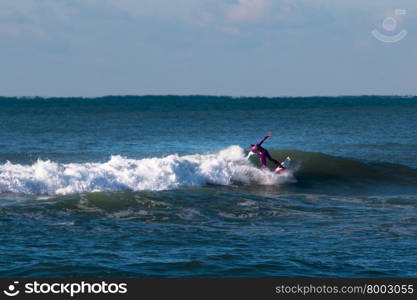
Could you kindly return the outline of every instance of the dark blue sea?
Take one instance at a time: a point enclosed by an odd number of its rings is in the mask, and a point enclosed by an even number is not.
[[[245,98],[192,96],[127,96],[90,99],[76,98],[0,98],[0,277],[7,277],[366,277],[417,277],[417,97]],[[288,156],[292,159],[292,168],[280,176],[261,168],[256,157],[247,158],[249,144],[257,142],[270,131],[274,134],[264,144],[272,156],[282,161]]]

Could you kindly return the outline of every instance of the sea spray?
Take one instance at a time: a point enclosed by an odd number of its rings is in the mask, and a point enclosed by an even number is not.
[[[131,190],[137,191],[144,190],[150,190],[154,191],[185,188],[200,187],[210,185],[252,184],[273,185],[290,181],[295,179],[290,174],[279,176],[265,170],[260,169],[246,159],[244,150],[238,146],[231,146],[213,154],[199,154],[183,156],[171,155],[159,158],[131,159],[116,155],[111,157],[106,163],[76,163],[62,164],[47,160],[39,160],[31,165],[21,165],[8,162],[0,166],[0,192],[13,192],[11,193],[60,195],[85,192]]]

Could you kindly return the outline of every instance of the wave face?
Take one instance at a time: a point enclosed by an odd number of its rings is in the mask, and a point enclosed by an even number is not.
[[[276,192],[282,189],[282,184],[296,183],[295,188],[303,188],[310,186],[309,190],[318,193],[325,191],[329,187],[349,187],[351,191],[365,187],[379,189],[394,186],[404,190],[411,187],[414,191],[417,186],[417,170],[403,165],[388,163],[369,163],[356,160],[332,156],[321,153],[307,152],[295,150],[270,150],[272,156],[281,159],[290,156],[293,160],[293,166],[290,172],[279,175],[260,169],[258,159],[253,155],[249,161],[246,157],[247,153],[240,146],[231,146],[216,153],[210,154],[198,154],[182,156],[176,155],[170,155],[159,158],[130,159],[118,155],[110,157],[107,162],[73,163],[59,163],[49,160],[38,160],[31,165],[18,164],[9,162],[0,165],[0,193],[14,193],[32,195],[64,195],[77,193],[107,191],[156,191],[204,187],[209,185],[226,186],[236,185],[249,187],[254,191],[259,191],[269,186]]]
[[[214,154],[181,156],[171,155],[160,158],[130,159],[119,156],[111,156],[110,160],[104,163],[76,163],[62,164],[47,160],[39,160],[32,165],[15,164],[8,162],[0,166],[0,192],[31,194],[61,195],[86,192],[130,190],[136,191],[147,190],[156,191],[185,188],[202,187],[208,185],[252,184],[273,185],[294,180],[291,174],[283,175],[277,175],[260,169],[246,159],[244,150],[237,146],[231,146]]]
[[[398,164],[385,162],[365,162],[353,159],[338,157],[321,153],[311,152],[307,152],[296,150],[271,150],[270,153],[275,157],[282,157],[291,156],[296,165],[296,174],[298,178],[313,179],[320,181],[331,180],[343,182],[361,182],[366,183],[370,181],[385,183],[389,182],[406,185],[417,185],[417,169]]]

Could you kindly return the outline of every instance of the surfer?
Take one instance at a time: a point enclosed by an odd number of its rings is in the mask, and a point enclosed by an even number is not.
[[[259,156],[262,167],[267,167],[266,160],[267,159],[272,162],[278,167],[282,169],[286,168],[278,161],[273,158],[272,158],[267,149],[266,149],[261,146],[266,139],[272,136],[272,132],[269,132],[262,140],[255,145],[253,144],[250,145],[250,150],[251,152],[256,154]]]

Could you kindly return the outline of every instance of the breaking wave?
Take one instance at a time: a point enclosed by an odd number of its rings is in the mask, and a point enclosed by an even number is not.
[[[243,149],[238,146],[231,146],[216,153],[203,155],[199,154],[185,156],[171,155],[159,158],[130,159],[120,156],[111,156],[107,162],[101,163],[74,163],[64,164],[46,160],[39,160],[31,165],[14,164],[10,162],[0,165],[0,193],[11,193],[61,195],[86,192],[131,190],[136,191],[148,190],[155,191],[199,187],[210,185],[257,184],[262,185],[275,185],[295,180],[291,173],[284,175],[277,175],[271,172],[260,169],[250,161],[246,159],[246,154]]]

